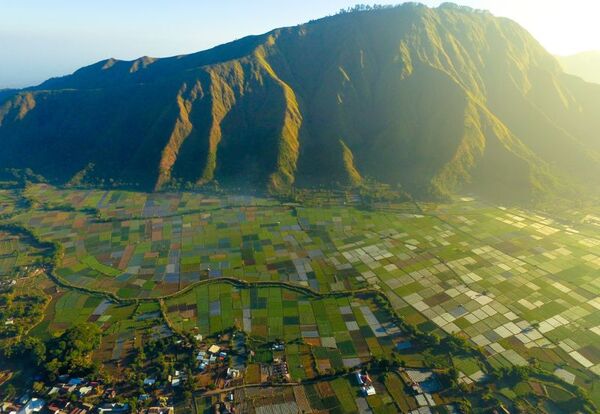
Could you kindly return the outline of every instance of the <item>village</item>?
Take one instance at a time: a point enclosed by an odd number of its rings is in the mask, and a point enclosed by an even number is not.
[[[0,414],[30,414],[34,413],[71,414],[102,413],[171,414],[188,411],[175,408],[181,401],[181,395],[189,391],[196,406],[198,400],[208,401],[211,413],[220,414],[247,412],[247,401],[241,401],[240,396],[246,396],[249,389],[256,387],[271,389],[276,393],[283,388],[303,388],[302,383],[296,382],[291,377],[285,355],[286,344],[282,342],[265,343],[261,347],[273,354],[271,363],[261,363],[259,371],[246,378],[248,363],[255,361],[256,353],[245,346],[245,336],[243,332],[228,332],[206,341],[199,333],[193,336],[193,341],[185,342],[181,340],[176,341],[179,351],[184,350],[192,355],[194,368],[190,370],[183,366],[179,369],[172,369],[165,382],[152,375],[144,376],[142,387],[135,394],[129,384],[110,385],[99,380],[61,375],[50,386],[39,381],[35,382],[33,388],[21,395],[0,404]],[[402,388],[410,391],[418,406],[411,414],[431,414],[439,399],[432,396],[443,389],[435,371],[423,369],[410,369],[398,367],[395,374],[401,379]],[[373,377],[366,369],[346,370],[328,380],[346,378],[350,386],[358,396],[357,401],[364,401],[380,393],[387,394],[389,385]],[[255,407],[257,413],[300,412],[296,401],[280,402],[274,400]],[[193,406],[189,406],[190,412],[208,412]],[[449,413],[459,413],[452,405],[447,405]]]
[[[218,336],[218,343],[205,342],[200,334],[194,335],[194,341],[186,342],[178,339],[174,342],[180,352],[191,352],[194,358],[194,367],[191,371],[182,369],[173,369],[165,382],[152,375],[144,377],[142,386],[143,392],[132,393],[130,384],[123,383],[112,385],[90,378],[71,377],[67,375],[62,375],[49,385],[40,381],[35,381],[33,387],[21,395],[0,402],[0,414],[26,414],[37,413],[70,414],[103,413],[174,414],[174,399],[190,390],[199,395],[205,394],[218,396],[220,401],[214,405],[218,412],[236,412],[233,390],[244,385],[244,375],[247,359],[254,357],[254,352],[245,350],[243,333],[227,333]],[[269,346],[273,352],[281,355],[270,364],[261,366],[260,382],[265,384],[289,382],[290,377],[283,353],[286,346],[282,343],[275,343]]]

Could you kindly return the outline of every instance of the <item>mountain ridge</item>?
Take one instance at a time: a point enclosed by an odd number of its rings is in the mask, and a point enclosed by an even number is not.
[[[567,56],[556,56],[559,62],[566,72],[577,76],[589,82],[600,84],[600,51],[589,51]]]
[[[71,75],[53,79],[0,100],[0,141],[8,150],[0,153],[0,162],[13,167],[30,167],[54,180],[66,182],[77,176],[87,182],[137,183],[148,189],[201,186],[217,181],[227,185],[240,183],[284,193],[294,186],[339,185],[359,186],[365,177],[399,186],[416,197],[441,197],[464,190],[502,199],[532,200],[584,184],[598,188],[597,175],[600,171],[600,143],[595,132],[600,123],[593,111],[600,106],[600,89],[563,73],[558,62],[515,22],[486,13],[452,5],[431,9],[421,5],[407,4],[390,8],[346,13],[246,38],[194,54],[158,59],[145,57],[127,62],[110,59],[82,68]]]

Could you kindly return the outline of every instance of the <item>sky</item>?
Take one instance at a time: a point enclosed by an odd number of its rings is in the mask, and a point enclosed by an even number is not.
[[[260,34],[278,27],[294,25],[331,14],[357,3],[373,4],[364,0],[117,0],[0,0],[0,88],[31,86],[51,77],[69,74],[79,68],[110,57],[129,60],[142,56],[162,57],[195,52],[251,34]],[[552,54],[566,55],[589,50],[600,50],[600,25],[596,22],[600,12],[600,0],[453,0],[459,4],[489,10],[496,15],[512,18],[532,33]],[[436,6],[444,1],[422,0],[425,5]],[[377,4],[399,4],[402,0],[390,1],[378,0]]]

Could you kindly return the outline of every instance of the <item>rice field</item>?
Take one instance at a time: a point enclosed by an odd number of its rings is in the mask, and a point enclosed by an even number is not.
[[[322,294],[370,288],[385,292],[397,313],[424,332],[459,335],[482,349],[494,367],[525,365],[535,361],[551,372],[562,368],[572,382],[591,391],[592,398],[599,402],[600,346],[600,233],[589,216],[587,223],[560,220],[538,212],[511,207],[493,206],[468,198],[446,205],[401,206],[369,211],[333,203],[317,206],[308,202],[301,206],[252,197],[215,197],[192,193],[170,194],[147,194],[122,191],[60,190],[40,185],[30,187],[28,196],[44,206],[15,216],[13,220],[35,230],[42,239],[61,242],[66,252],[56,274],[70,284],[102,292],[110,292],[122,298],[156,298],[166,296],[169,316],[180,330],[196,329],[207,336],[233,326],[266,341],[300,339],[312,349],[300,349],[290,358],[314,358],[317,371],[348,366],[371,355],[386,355],[398,339],[387,331],[387,320],[370,301],[352,297],[331,299],[308,297],[282,287],[236,288],[228,283],[214,283],[222,278],[256,282],[283,282],[305,287]],[[479,375],[471,361],[455,361],[463,377],[475,382]],[[80,314],[70,318],[89,319],[94,309],[72,298],[63,300],[66,306],[82,306]],[[58,318],[56,328],[71,322]],[[0,244],[2,251],[12,250],[14,246]],[[0,260],[0,269],[12,264]],[[297,377],[309,375],[296,369]]]
[[[253,412],[266,414],[275,413],[320,412],[347,413],[398,413],[406,407],[419,407],[412,397],[402,396],[411,400],[411,404],[400,405],[392,395],[398,397],[403,394],[402,389],[405,385],[400,381],[394,385],[401,388],[389,392],[383,384],[377,384],[377,395],[365,397],[361,393],[352,375],[340,377],[334,380],[324,381],[308,385],[281,388],[249,388],[235,391],[235,401],[239,402],[239,409],[243,412]],[[200,412],[207,413],[211,412],[212,407],[207,398],[197,398],[196,406],[204,408]]]
[[[0,281],[16,279],[28,275],[33,265],[39,264],[43,259],[46,253],[45,249],[39,247],[28,235],[12,233],[8,231],[0,230]]]
[[[8,216],[14,212],[17,204],[16,199],[12,191],[8,190],[0,189],[0,217]]]
[[[389,358],[399,342],[404,342],[406,338],[387,312],[377,308],[374,302],[367,297],[316,298],[278,287],[244,288],[240,289],[222,283],[196,287],[187,294],[166,301],[168,317],[176,328],[185,331],[196,331],[205,336],[214,335],[230,328],[242,330],[256,340],[264,342],[282,341],[287,343],[286,356],[293,373],[299,379],[309,378],[310,365],[303,362],[312,357],[319,373],[326,373],[357,366],[370,360],[374,357]]]
[[[114,303],[102,297],[89,295],[75,291],[63,291],[55,287],[52,291],[52,300],[46,309],[43,320],[33,328],[30,333],[43,339],[51,338],[74,326],[84,323],[93,323],[98,325],[103,333],[101,345],[95,356],[105,367],[109,368],[123,364],[132,355],[132,351],[140,348],[144,342],[153,340],[172,335],[161,316],[159,305],[154,303],[131,304],[127,305]]]

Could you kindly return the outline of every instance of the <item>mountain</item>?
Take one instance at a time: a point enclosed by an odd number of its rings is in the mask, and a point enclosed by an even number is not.
[[[366,179],[397,185],[417,197],[438,197],[465,190],[499,200],[528,201],[586,186],[598,188],[600,173],[600,116],[600,87],[564,73],[555,58],[515,22],[483,12],[448,4],[434,9],[412,3],[394,7],[353,11],[225,44],[203,52],[161,59],[145,57],[132,61],[106,60],[0,99],[0,165],[18,168],[26,167],[56,182],[111,182],[158,190],[176,185],[200,186],[217,180],[221,185],[251,186],[284,193],[292,186],[359,185]]]
[[[557,57],[565,72],[578,76],[589,82],[600,84],[600,51],[590,51],[568,56]]]
[[[0,89],[0,104],[4,102],[4,101],[18,93],[18,90],[12,89]]]

